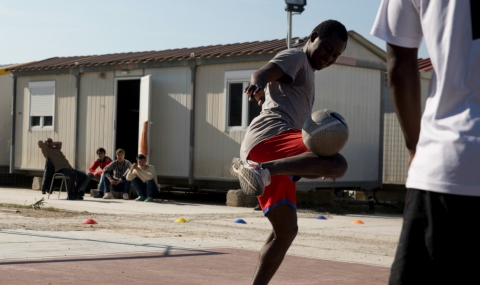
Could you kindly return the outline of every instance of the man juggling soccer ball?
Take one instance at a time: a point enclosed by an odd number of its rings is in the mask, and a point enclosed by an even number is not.
[[[263,111],[250,124],[240,150],[240,158],[233,158],[231,171],[239,180],[243,192],[248,195],[257,196],[262,210],[272,225],[273,229],[262,249],[252,284],[267,284],[281,264],[286,253],[296,236],[298,230],[296,208],[296,187],[295,182],[299,177],[310,178],[317,178],[321,177],[334,179],[342,177],[347,169],[347,163],[343,156],[337,153],[329,156],[320,156],[309,151],[302,138],[302,125],[311,116],[315,95],[314,72],[325,68],[333,64],[346,48],[348,34],[343,24],[333,19],[321,23],[311,33],[302,49],[290,49],[280,52],[271,60],[252,75],[248,86],[244,91],[250,96],[250,100],[257,100],[258,104],[263,106]]]

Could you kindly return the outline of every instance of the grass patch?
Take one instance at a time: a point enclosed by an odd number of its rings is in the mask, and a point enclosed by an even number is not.
[[[70,211],[53,207],[46,207],[42,205],[40,208],[34,208],[34,206],[32,206],[36,203],[30,205],[10,204],[4,203],[0,203],[0,208],[5,208],[26,209],[32,209],[42,211],[52,212],[59,213],[69,213],[78,215],[82,215],[89,214],[89,212],[87,211],[78,212]],[[35,202],[38,203],[38,202],[39,201]]]

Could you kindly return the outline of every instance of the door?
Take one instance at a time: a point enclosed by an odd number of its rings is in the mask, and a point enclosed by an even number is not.
[[[139,119],[138,149],[138,153],[142,153],[147,157],[147,161],[149,161],[149,155],[151,151],[150,142],[150,135],[151,113],[151,75],[148,75],[141,78],[140,89]]]

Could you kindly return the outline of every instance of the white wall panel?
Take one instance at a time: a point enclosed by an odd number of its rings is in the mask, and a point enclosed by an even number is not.
[[[313,110],[328,109],[339,112],[347,121],[349,128],[349,138],[347,144],[340,152],[347,160],[349,167],[346,175],[336,181],[341,182],[373,182],[378,181],[379,169],[380,120],[380,93],[381,85],[380,81],[381,71],[347,66],[334,65],[326,69],[316,72],[315,77],[316,98]],[[303,179],[299,183],[318,181],[319,186],[332,184],[328,181]]]
[[[375,61],[383,61],[383,60],[370,51],[365,48],[360,44],[350,37],[347,43],[347,47],[343,53],[342,52],[342,56],[350,57],[352,58],[368,60]]]
[[[15,161],[14,165],[16,169],[36,169],[40,170],[44,168],[45,160],[37,144],[38,140],[43,140],[49,136],[55,141],[63,141],[62,151],[73,166],[74,152],[74,141],[76,105],[75,103],[76,87],[75,88],[76,80],[74,75],[43,75],[39,76],[26,76],[18,77],[17,82],[17,104],[15,112],[16,120],[16,124]],[[29,130],[29,102],[30,104],[29,82],[35,81],[55,81],[55,118],[53,130]]]
[[[232,179],[229,171],[232,158],[239,156],[240,146],[246,131],[237,131],[225,132],[225,98],[224,89],[225,71],[247,70],[258,69],[267,62],[251,62],[249,63],[223,64],[199,66],[197,70],[196,104],[195,125],[195,148],[194,177],[198,179]]]
[[[78,150],[78,159],[76,167],[80,170],[87,170],[97,157],[96,152],[97,148],[102,147],[106,149],[107,155],[114,159],[114,154],[115,150],[112,149],[113,141],[114,107],[114,74],[112,70],[111,72],[105,72],[105,78],[99,76],[99,72],[82,73],[80,80],[79,117]]]
[[[190,88],[191,76],[189,67],[177,67],[179,68],[145,69],[145,75],[151,75],[152,85],[151,112],[152,124],[149,126],[150,130],[150,163],[154,165],[159,176],[188,177],[189,163],[190,127],[190,119],[191,101]]]
[[[13,89],[13,80],[9,73],[4,75],[0,76],[0,166],[8,166],[9,164],[10,145],[11,135],[12,122],[11,115],[12,97]]]
[[[405,184],[407,176],[408,166],[408,153],[403,134],[393,107],[393,104],[390,95],[388,84],[385,82],[383,89],[382,103],[384,112],[383,117],[384,121],[383,158],[383,184]],[[422,113],[428,96],[428,91],[432,72],[421,72],[421,93]]]

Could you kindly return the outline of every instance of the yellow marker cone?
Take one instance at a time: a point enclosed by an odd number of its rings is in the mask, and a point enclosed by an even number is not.
[[[355,220],[351,223],[354,224],[364,224],[364,222],[360,220],[356,219],[358,220]]]
[[[187,223],[189,222],[182,217],[179,218],[174,222],[179,223]]]

